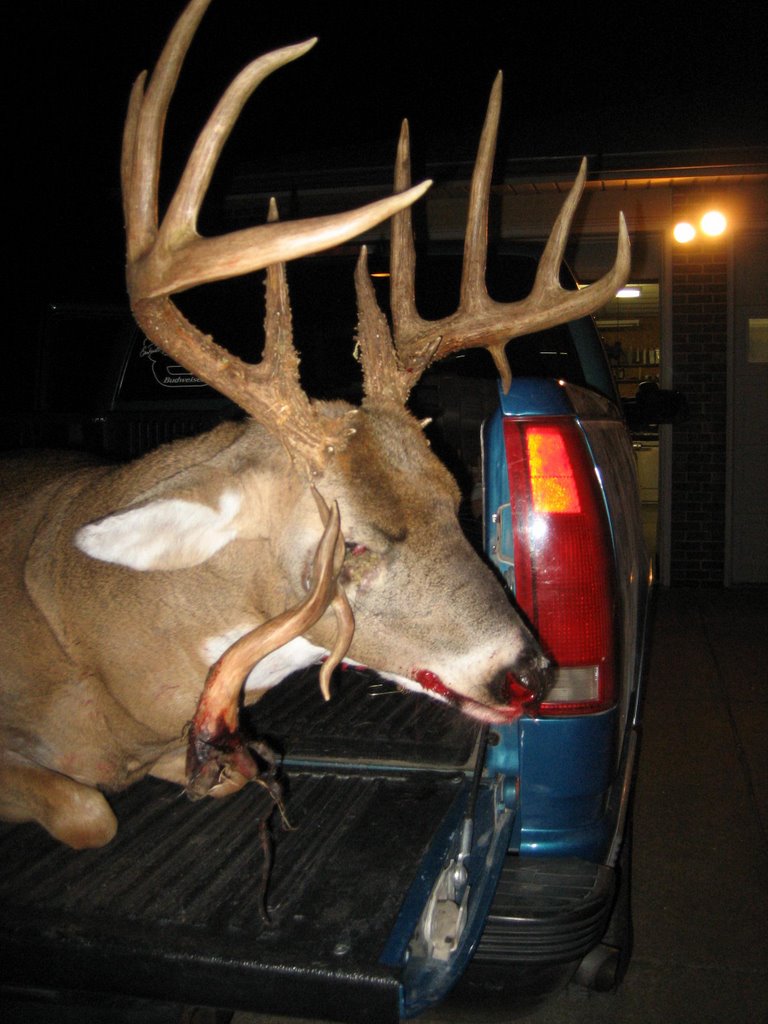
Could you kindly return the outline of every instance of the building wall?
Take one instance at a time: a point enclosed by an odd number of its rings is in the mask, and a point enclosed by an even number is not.
[[[726,458],[728,318],[728,251],[726,239],[713,240],[700,237],[692,242],[672,248],[672,340],[673,362],[672,386],[683,394],[688,404],[688,417],[672,430],[672,480],[670,542],[670,583],[695,585],[722,584],[724,576],[726,505]],[[699,209],[705,197],[684,192],[675,204],[678,217],[685,218],[694,203]]]

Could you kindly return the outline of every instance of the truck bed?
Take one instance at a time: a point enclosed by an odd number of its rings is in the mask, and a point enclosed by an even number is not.
[[[423,863],[428,848],[448,839],[461,814],[468,787],[466,769],[473,757],[477,727],[449,708],[399,690],[364,673],[345,672],[329,705],[322,701],[312,673],[288,679],[245,715],[251,729],[283,752],[288,830],[272,813],[273,857],[267,892],[269,922],[261,917],[264,861],[259,822],[273,810],[262,788],[251,785],[227,800],[188,801],[176,786],[148,778],[112,800],[119,822],[118,837],[103,850],[75,852],[61,846],[35,825],[0,826],[0,895],[3,905],[0,945],[5,989],[77,990],[265,1012],[318,1016],[361,1023],[399,1020],[398,968],[392,965],[398,945],[404,949],[422,901],[404,899],[412,885],[429,888],[431,868]]]

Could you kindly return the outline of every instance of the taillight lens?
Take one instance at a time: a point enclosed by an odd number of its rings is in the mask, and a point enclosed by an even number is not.
[[[615,609],[615,582],[611,542],[601,488],[582,433],[574,421],[554,419],[528,421],[504,420],[504,436],[510,488],[516,600],[528,617],[549,656],[556,665],[555,684],[537,710],[542,716],[596,713],[615,703],[616,668]]]

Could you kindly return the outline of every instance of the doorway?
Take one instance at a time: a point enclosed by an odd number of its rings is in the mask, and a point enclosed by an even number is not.
[[[596,313],[596,322],[604,342],[621,398],[631,407],[641,389],[648,383],[660,384],[661,347],[660,291],[658,281],[631,280],[616,296]],[[658,552],[659,462],[659,435],[658,426],[632,424],[630,419],[630,429],[637,466],[644,536],[649,553],[656,559]]]
[[[726,553],[726,584],[731,585],[765,585],[768,581],[768,494],[768,354],[768,235],[765,231],[741,232],[734,241],[733,340],[729,354],[728,377],[728,489]]]
[[[621,398],[631,403],[640,387],[648,381],[664,386],[662,367],[666,358],[662,309],[663,243],[661,236],[647,234],[632,239],[632,275],[624,291],[596,312],[595,318],[610,360]],[[662,540],[664,526],[660,521],[667,513],[663,484],[664,476],[660,469],[667,454],[668,431],[656,427],[639,429],[631,427],[630,431],[637,465],[644,534],[649,553],[663,576],[664,546]],[[598,279],[615,259],[615,239],[581,236],[573,241],[568,253],[568,260],[578,279],[585,283]]]

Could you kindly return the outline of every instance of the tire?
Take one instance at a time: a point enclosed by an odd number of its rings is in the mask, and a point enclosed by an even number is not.
[[[627,971],[632,955],[634,935],[632,915],[631,878],[633,824],[631,813],[627,820],[623,842],[616,867],[617,879],[617,892],[605,932],[600,943],[583,958],[573,977],[573,983],[592,990],[604,992],[613,990],[621,983]]]

